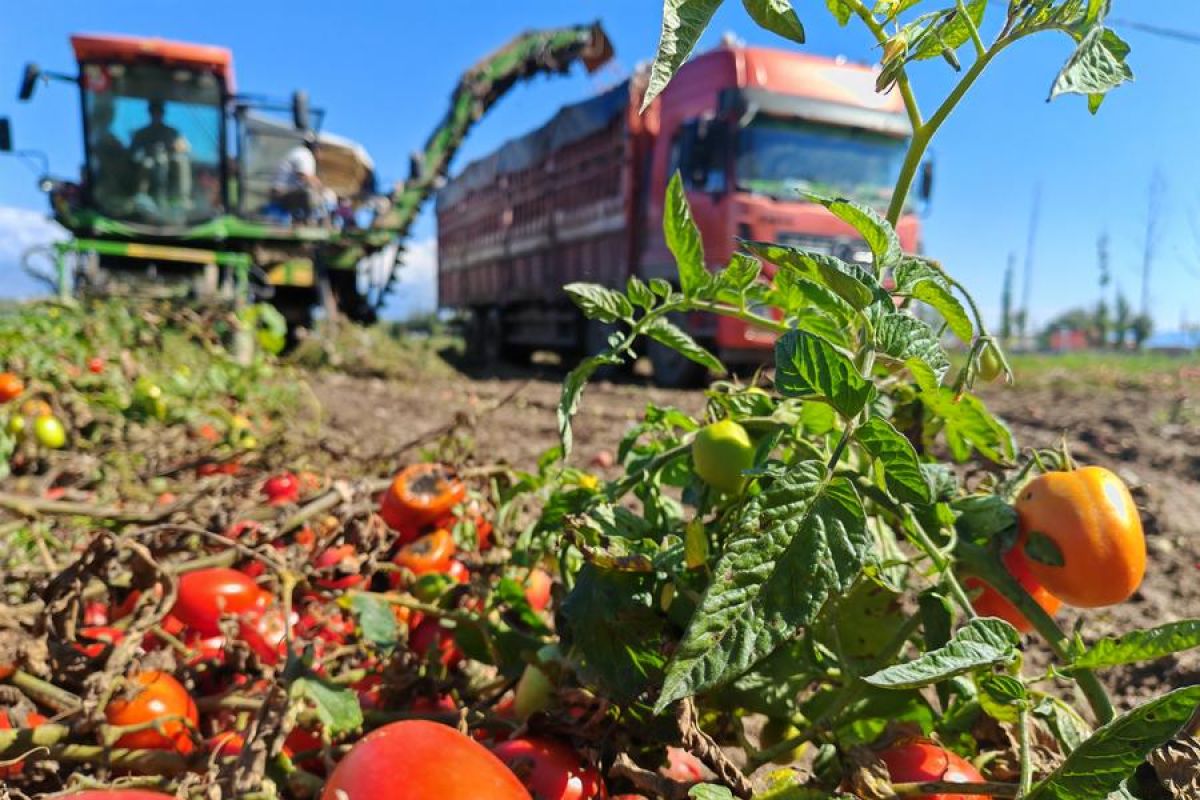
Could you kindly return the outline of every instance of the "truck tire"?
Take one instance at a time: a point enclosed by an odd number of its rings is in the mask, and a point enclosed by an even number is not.
[[[500,362],[502,353],[502,330],[500,312],[494,308],[478,308],[473,310],[465,332],[465,351],[466,361],[472,365],[484,367],[494,367]]]
[[[583,356],[589,356],[597,354],[608,348],[608,337],[619,329],[617,325],[592,319],[583,319]],[[631,366],[627,364],[619,365],[602,365],[593,372],[592,379],[611,381],[621,378],[629,372]]]
[[[649,341],[646,346],[646,351],[653,369],[653,380],[656,386],[674,389],[687,389],[705,386],[709,371],[703,366],[687,358],[676,351],[656,341]]]

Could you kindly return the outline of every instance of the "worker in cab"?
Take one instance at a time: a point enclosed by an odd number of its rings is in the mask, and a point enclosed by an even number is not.
[[[191,184],[190,145],[178,130],[165,123],[165,103],[159,99],[151,99],[147,105],[150,122],[133,133],[129,150],[138,178],[137,194],[134,201],[144,215],[158,221],[173,221],[191,207]]]
[[[311,143],[303,142],[289,150],[277,167],[271,190],[271,203],[281,209],[297,222],[317,222],[327,218],[327,198],[330,193],[324,188],[317,173],[317,162]]]
[[[88,127],[89,141],[89,152],[92,164],[92,195],[104,209],[121,214],[133,195],[134,185],[130,162],[129,152],[112,130],[114,119],[114,109],[110,98],[98,97],[91,111]]]

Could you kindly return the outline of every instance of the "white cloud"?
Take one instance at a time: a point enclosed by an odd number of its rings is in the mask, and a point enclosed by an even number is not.
[[[398,278],[383,310],[383,317],[401,319],[417,314],[434,311],[437,307],[437,243],[434,237],[407,243]],[[395,248],[394,244],[365,261],[363,267],[371,274],[373,284],[384,278],[394,259]]]
[[[21,267],[23,255],[31,248],[49,243],[66,237],[66,231],[41,212],[21,208],[0,207],[0,297],[13,298],[24,298],[45,293],[45,287],[27,274]],[[52,263],[49,258],[41,258],[34,265],[41,270],[52,270]]]

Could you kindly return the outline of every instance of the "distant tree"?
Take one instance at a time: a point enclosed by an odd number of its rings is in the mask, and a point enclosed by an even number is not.
[[[1130,330],[1133,319],[1132,307],[1123,292],[1118,286],[1115,307],[1115,315],[1113,323],[1114,336],[1114,347],[1123,348]]]
[[[1111,280],[1111,274],[1109,266],[1109,239],[1106,231],[1099,236],[1097,243],[1097,256],[1098,260],[1100,295],[1095,314],[1095,323],[1097,330],[1098,346],[1103,347],[1110,342],[1111,322],[1108,306],[1106,300],[1107,288]]]
[[[1148,314],[1140,314],[1131,319],[1130,328],[1135,348],[1140,350],[1153,331],[1153,320]]]
[[[1013,325],[1012,294],[1016,257],[1015,253],[1010,253],[1004,277],[1001,300],[1001,319],[1000,332],[1001,340],[1006,343],[1010,341],[1013,333]]]

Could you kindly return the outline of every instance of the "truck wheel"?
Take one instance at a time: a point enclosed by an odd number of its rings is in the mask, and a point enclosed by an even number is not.
[[[681,389],[696,388],[705,384],[708,374],[707,369],[670,348],[655,341],[649,341],[646,346],[646,351],[653,368],[653,380],[656,385],[663,388]]]
[[[465,333],[465,353],[467,362],[476,366],[491,367],[500,362],[502,353],[502,329],[499,309],[480,308],[473,311]]]
[[[592,319],[586,319],[584,323],[583,354],[589,356],[602,352],[608,348],[608,337],[619,328],[615,325]],[[596,380],[614,380],[626,375],[630,368],[628,364],[619,365],[602,365],[594,371],[592,378]]]

